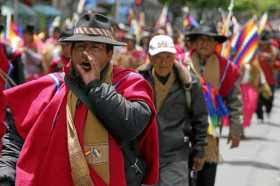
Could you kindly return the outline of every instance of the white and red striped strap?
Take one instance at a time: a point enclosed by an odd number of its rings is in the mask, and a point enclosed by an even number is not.
[[[113,39],[112,31],[107,29],[98,28],[86,27],[78,27],[74,29],[74,34],[86,34],[91,35],[102,36],[107,37]]]

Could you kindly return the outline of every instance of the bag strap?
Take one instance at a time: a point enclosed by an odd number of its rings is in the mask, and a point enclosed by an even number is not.
[[[60,94],[61,92],[59,90],[62,84],[62,81],[64,77],[64,73],[52,73],[47,75],[54,81],[55,85],[55,94]],[[62,98],[60,101],[54,103],[57,103],[57,106],[54,107],[58,109],[55,111],[54,118],[52,126],[52,128],[54,128],[57,120],[57,118],[59,114],[59,110],[60,106],[58,105],[61,105],[63,100]]]
[[[110,131],[109,133],[117,140],[122,149],[125,156],[130,163],[133,168],[135,168],[135,171],[140,173],[143,174],[143,170],[138,166],[138,159],[135,155],[135,152],[132,151],[128,143],[125,142],[119,139],[118,135],[117,135]],[[95,114],[98,119],[98,116],[94,113],[96,113],[96,109],[93,104],[89,104],[92,102],[90,100],[85,93],[85,92],[69,79],[66,76],[64,77],[66,85],[69,86],[69,87],[73,92],[86,106],[89,110]],[[120,81],[124,80],[126,78],[122,78]],[[121,83],[117,82],[116,85],[118,85]],[[126,75],[129,76],[129,75],[130,74]],[[102,120],[101,123],[103,123]]]
[[[188,110],[191,110],[191,103],[192,105],[191,100],[191,90],[189,88],[185,88],[185,92],[186,102]]]

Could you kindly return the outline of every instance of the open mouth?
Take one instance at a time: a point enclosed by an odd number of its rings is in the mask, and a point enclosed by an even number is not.
[[[85,61],[86,62],[82,62],[81,65],[82,68],[87,71],[91,69],[91,66],[89,62]]]

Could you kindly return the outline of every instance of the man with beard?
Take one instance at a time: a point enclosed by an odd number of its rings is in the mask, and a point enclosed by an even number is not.
[[[131,173],[135,173],[136,177],[143,176],[140,181],[146,184],[155,184],[158,179],[158,145],[157,128],[155,120],[155,111],[152,99],[152,91],[143,77],[132,71],[112,66],[111,59],[113,52],[113,46],[121,46],[125,44],[115,40],[112,35],[111,23],[108,18],[100,14],[85,13],[77,22],[72,36],[63,39],[63,42],[72,43],[71,52],[71,60],[63,78],[60,74],[52,74],[8,90],[5,93],[9,107],[7,114],[8,130],[4,137],[3,143],[4,147],[0,161],[0,182],[12,185],[51,185],[116,186],[135,185],[129,180]],[[137,152],[137,156],[132,159],[125,145],[131,147],[130,153]]]

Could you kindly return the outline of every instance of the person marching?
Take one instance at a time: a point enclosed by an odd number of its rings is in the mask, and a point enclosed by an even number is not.
[[[196,183],[197,186],[214,186],[216,174],[217,166],[220,160],[219,155],[219,140],[218,136],[219,134],[218,130],[223,119],[228,116],[229,118],[230,129],[228,139],[228,143],[231,143],[230,147],[235,148],[239,146],[241,131],[242,133],[242,106],[239,82],[239,69],[231,63],[216,53],[215,48],[218,43],[222,43],[226,41],[227,37],[218,34],[215,26],[203,24],[199,27],[191,30],[185,34],[186,41],[191,49],[190,56],[191,61],[188,62],[189,65],[201,80],[204,88],[204,96],[207,104],[209,116],[208,140],[208,144],[206,148],[206,161],[201,171],[198,171]]]
[[[43,68],[42,64],[43,56],[39,53],[39,49],[37,44],[36,43],[34,38],[35,32],[35,26],[31,24],[27,24],[24,30],[23,37],[23,45],[21,49],[21,58],[22,62],[24,65],[24,75],[25,81],[29,81],[37,78],[43,75]]]
[[[189,162],[189,156],[192,154],[194,165],[190,168],[197,171],[202,168],[204,161],[204,149],[206,145],[207,127],[208,127],[207,116],[207,108],[203,96],[199,80],[194,78],[190,72],[181,64],[176,61],[176,50],[172,38],[166,35],[156,35],[151,40],[149,44],[149,54],[150,62],[139,68],[138,71],[151,85],[155,93],[155,103],[158,114],[157,117],[159,133],[160,167],[160,179],[159,186],[188,186]],[[192,149],[188,146],[191,142]]]
[[[263,71],[262,71],[258,61],[256,57],[252,62],[248,63],[245,63],[240,66],[241,79],[241,83],[240,85],[243,104],[244,119],[243,122],[243,132],[241,137],[245,139],[245,129],[250,126],[253,115],[256,111],[258,102],[259,94],[260,93],[269,97],[270,96],[272,95],[269,86],[266,81]]]
[[[121,48],[124,50],[120,50],[120,54],[117,58],[116,61],[116,65],[117,65],[124,68],[129,68],[136,69],[140,66],[144,64],[146,61],[146,54],[144,50],[136,45],[136,38],[135,34],[133,34],[127,33],[124,37],[125,41],[127,44],[126,48]]]
[[[267,118],[269,118],[273,107],[274,95],[275,90],[276,86],[276,81],[277,69],[275,66],[276,61],[277,57],[277,54],[273,48],[274,48],[271,43],[270,40],[270,34],[267,30],[261,35],[258,54],[258,60],[261,68],[264,74],[266,80],[269,86],[271,93],[271,95],[261,93],[259,97],[256,113],[257,114],[257,118],[262,122],[264,121],[264,111],[263,107],[265,107],[265,113],[267,114]]]
[[[0,160],[0,184],[24,186],[28,185],[53,186],[58,185],[93,186],[139,186],[143,183],[148,184],[155,184],[158,180],[159,163],[158,158],[158,142],[157,127],[155,117],[155,110],[152,99],[152,89],[142,76],[128,69],[123,69],[113,66],[111,60],[113,52],[113,46],[121,46],[125,44],[115,40],[112,33],[111,22],[106,16],[100,14],[84,13],[79,19],[75,26],[73,35],[62,40],[71,43],[71,60],[68,64],[69,69],[65,69],[65,75],[58,73],[50,74],[8,90],[4,92],[9,108],[7,112],[8,129],[3,139],[4,148]]]

